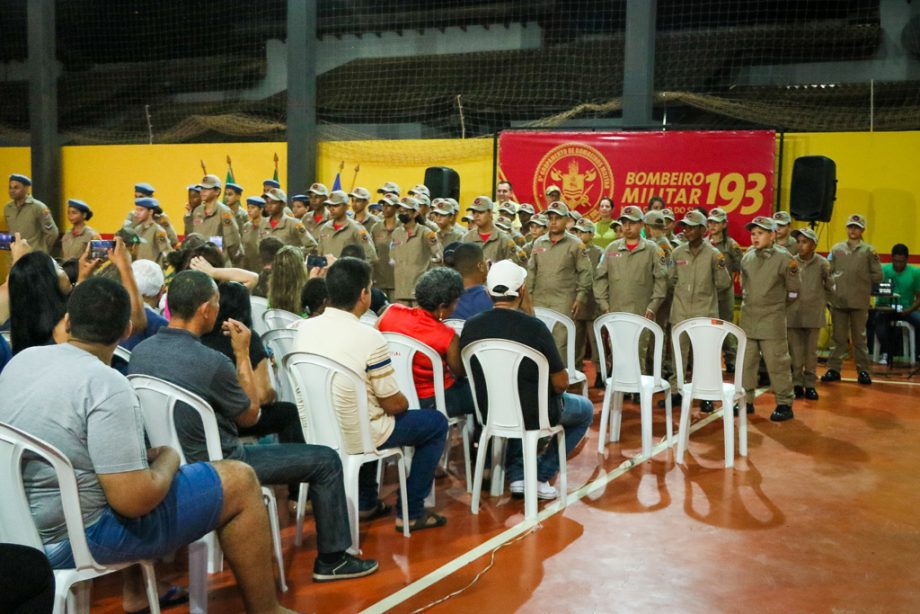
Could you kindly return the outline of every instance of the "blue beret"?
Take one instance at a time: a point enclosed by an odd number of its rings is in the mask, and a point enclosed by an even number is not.
[[[281,186],[279,182],[273,179],[266,179],[264,180],[263,181],[263,186],[269,186],[273,188],[281,188]]]
[[[137,183],[134,187],[135,192],[143,193],[147,196],[153,196],[155,192],[155,188],[151,184],[147,183]]]
[[[242,194],[244,190],[243,187],[236,183],[229,182],[225,184],[225,189],[231,189],[241,194]]]
[[[247,205],[262,207],[266,206],[266,201],[262,197],[256,196],[248,197],[246,200]]]
[[[191,184],[187,186],[187,191],[193,191],[200,192],[201,188],[201,186],[197,184]]]
[[[298,194],[294,196],[293,195],[292,201],[307,202],[309,202],[309,196],[302,194]]]
[[[29,186],[33,185],[31,179],[27,176],[20,174],[15,173],[10,175],[9,180],[12,181],[16,181],[24,185]]]
[[[83,212],[85,215],[85,219],[86,221],[90,220],[93,214],[88,204],[83,201],[75,199],[68,199],[67,203],[68,206]]]
[[[150,197],[143,197],[135,199],[135,205],[154,210],[159,208],[159,204],[157,199]]]

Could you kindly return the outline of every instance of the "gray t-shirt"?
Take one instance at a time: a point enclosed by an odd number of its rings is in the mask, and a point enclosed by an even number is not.
[[[0,420],[49,443],[59,449],[73,464],[84,522],[88,528],[97,521],[108,504],[96,475],[147,469],[142,415],[137,397],[126,378],[90,353],[68,344],[29,348],[18,354],[0,374]],[[24,481],[33,514],[44,544],[56,543],[66,538],[66,528],[55,474],[50,465],[30,455],[24,466]]]
[[[143,374],[171,382],[201,397],[210,404],[216,415],[224,458],[243,460],[243,448],[239,441],[237,425],[233,419],[250,408],[250,399],[240,385],[234,364],[227,356],[204,345],[198,337],[182,329],[164,327],[159,329],[156,335],[143,341],[134,348],[128,368],[129,374]],[[176,430],[188,462],[209,460],[202,424],[196,412],[185,404],[179,402],[176,413]]]

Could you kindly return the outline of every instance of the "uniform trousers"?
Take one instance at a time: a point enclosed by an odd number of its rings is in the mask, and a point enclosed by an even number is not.
[[[787,334],[792,370],[792,382],[794,386],[812,388],[816,386],[817,378],[816,374],[817,366],[817,350],[820,328],[787,328]]]
[[[746,392],[746,403],[750,404],[754,403],[758,379],[758,366],[762,354],[769,375],[771,388],[774,392],[777,404],[791,406],[794,398],[788,340],[784,338],[776,339],[752,339],[748,337],[744,358],[742,379],[744,388]]]
[[[600,353],[596,344],[596,340],[593,329],[593,320],[579,319],[575,320],[576,334],[575,336],[576,368],[581,369],[586,355],[586,348],[590,345],[591,360],[597,373],[600,373],[599,359]]]
[[[833,332],[833,345],[827,365],[828,369],[840,371],[842,367],[842,362],[848,351],[848,341],[852,341],[854,358],[857,370],[868,371],[870,366],[867,344],[866,328],[868,316],[868,309],[847,309],[831,308]]]

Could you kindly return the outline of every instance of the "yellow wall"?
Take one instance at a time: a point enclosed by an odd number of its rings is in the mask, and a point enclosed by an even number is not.
[[[806,155],[824,155],[834,160],[837,167],[837,198],[831,223],[818,225],[820,251],[828,251],[834,243],[845,240],[845,219],[852,213],[864,214],[868,221],[864,239],[875,246],[880,253],[889,254],[894,243],[905,243],[913,254],[920,254],[920,181],[917,169],[917,161],[920,156],[920,132],[877,132],[873,133],[807,133],[787,134],[784,139],[783,186],[781,197],[781,208],[788,209],[790,185],[794,158]]]

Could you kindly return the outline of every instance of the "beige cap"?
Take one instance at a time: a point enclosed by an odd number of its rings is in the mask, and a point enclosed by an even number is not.
[[[539,226],[547,227],[548,221],[545,214],[541,213],[533,215],[529,222],[529,223],[534,224],[541,225]]]
[[[320,183],[314,183],[309,187],[308,193],[316,195],[325,196],[329,196],[329,190],[324,184]]]
[[[561,197],[562,192],[560,188],[555,185],[551,185],[547,187],[545,191],[545,195],[549,195],[555,193],[560,195]]]
[[[508,217],[503,216],[499,216],[494,222],[495,226],[504,231],[508,232],[511,230],[511,226],[512,222]]]
[[[531,216],[535,214],[535,209],[533,205],[529,203],[522,203],[518,205],[518,209],[517,213],[520,214],[522,213],[531,215]]]
[[[595,226],[593,222],[585,217],[583,217],[574,224],[575,229],[581,232],[586,232],[595,233]]]
[[[686,213],[680,223],[685,226],[701,226],[705,227],[707,224],[707,217],[698,210],[692,209]],[[648,218],[648,213],[646,217]]]
[[[726,212],[722,209],[717,207],[709,211],[708,220],[719,223],[725,223],[727,220],[727,216]]]
[[[324,205],[330,206],[347,205],[349,202],[349,197],[344,191],[340,190],[332,191],[328,198],[324,201]]]
[[[560,201],[554,201],[548,205],[544,213],[548,216],[551,213],[564,217],[569,216],[570,212],[567,206],[564,202]]]
[[[638,207],[633,205],[624,207],[619,217],[619,221],[625,219],[636,222],[644,222],[644,216],[642,210]]]
[[[517,204],[513,201],[506,201],[501,203],[498,209],[499,213],[500,212],[506,213],[512,217],[514,217],[517,213]]]
[[[266,199],[283,202],[287,202],[287,198],[286,194],[282,189],[278,188],[272,188],[263,194],[263,196]]]
[[[491,199],[488,196],[482,195],[475,198],[472,204],[467,208],[468,212],[470,210],[479,212],[492,211],[493,203]]]
[[[397,183],[388,181],[383,184],[376,192],[384,194],[389,193],[394,193],[398,195],[400,194],[400,188]]]
[[[771,217],[761,216],[757,216],[749,223],[745,227],[749,232],[755,227],[759,227],[765,230],[771,231],[775,231],[775,222]]]
[[[851,214],[847,219],[846,225],[849,226],[854,225],[864,229],[866,228],[866,221],[865,217],[859,214]]]
[[[431,202],[430,198],[426,195],[420,192],[416,192],[413,197],[417,200],[420,206],[424,205],[425,206],[430,206]]]
[[[360,187],[356,187],[348,196],[361,200],[370,200],[371,196],[370,192],[366,188]]]
[[[408,196],[402,198],[398,203],[400,207],[417,211],[419,207],[419,201],[413,197]]]
[[[791,231],[791,235],[795,238],[797,238],[802,235],[816,244],[817,244],[818,240],[817,234],[810,228],[802,228]]]
[[[575,208],[569,210],[569,217],[570,217],[575,220],[579,220],[583,217]]]
[[[658,210],[652,210],[645,213],[645,223],[649,226],[658,229],[664,229],[666,226],[665,218],[662,211]]]
[[[220,178],[215,175],[209,174],[204,176],[201,182],[199,183],[200,187],[209,189],[216,188],[221,188],[221,182]]]
[[[438,198],[433,201],[432,206],[432,212],[436,214],[448,216],[453,214],[454,212],[453,208],[450,202],[446,199],[442,198]]]
[[[424,195],[430,198],[430,191],[426,185],[422,184],[418,184],[408,191],[408,195],[415,196]]]
[[[676,216],[670,208],[664,208],[659,211],[665,220],[669,220],[673,222],[676,220]]]
[[[451,212],[454,214],[458,213],[460,208],[459,203],[454,199],[449,197],[442,200],[446,201],[450,205],[453,211]]]
[[[398,196],[392,192],[388,192],[381,197],[378,202],[382,205],[395,206],[399,206],[400,202]]]
[[[791,224],[792,220],[790,214],[785,211],[777,211],[772,216],[774,221],[776,225],[781,225],[783,226]]]
[[[461,219],[461,221],[468,223],[470,223],[474,221],[474,220],[471,214],[465,214]]]

